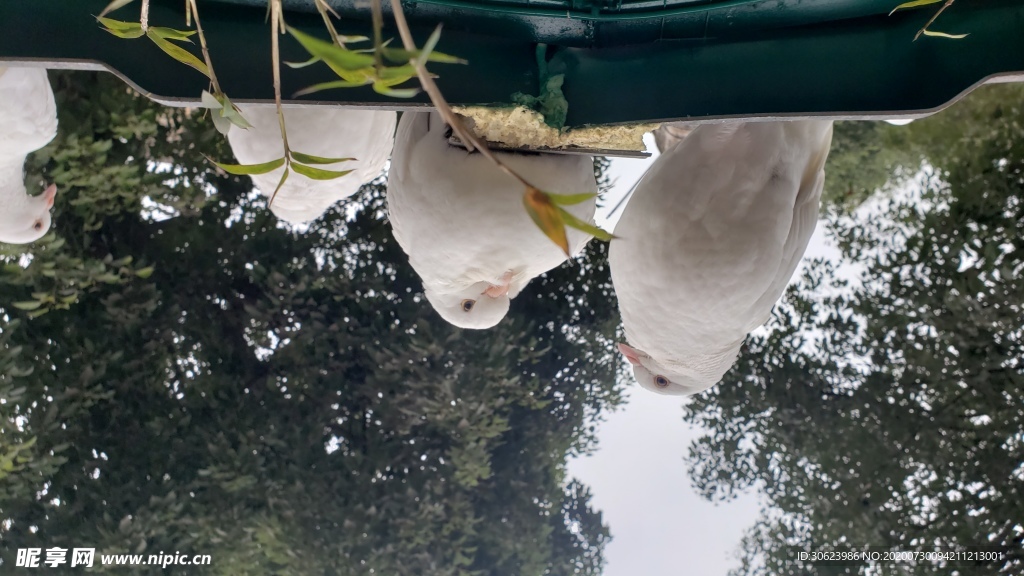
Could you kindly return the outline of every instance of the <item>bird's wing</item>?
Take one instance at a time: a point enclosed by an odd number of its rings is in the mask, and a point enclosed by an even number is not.
[[[831,129],[829,135],[817,144],[803,170],[793,211],[793,219],[782,250],[782,258],[774,278],[753,308],[763,312],[753,318],[747,328],[748,332],[767,322],[772,309],[790,281],[804,253],[816,227],[819,214],[820,197],[823,190],[825,175],[824,169],[831,142]]]
[[[298,174],[291,174],[278,193],[272,208],[280,217],[293,222],[301,222],[315,219],[334,203],[355,194],[360,187],[381,173],[393,146],[396,114],[390,111],[358,110],[327,107],[306,107],[302,108],[286,108],[284,113],[290,148],[295,152],[330,158],[356,158],[351,161],[314,167],[336,171],[353,170],[349,174],[330,180],[314,180]],[[284,156],[276,107],[267,105],[242,105],[243,116],[253,125],[249,130],[232,129],[229,133],[229,141],[239,162],[246,164],[267,162]],[[283,173],[283,168],[266,174],[253,176],[253,181],[265,195],[271,196]]]
[[[57,129],[57,116],[54,95],[48,79],[46,70],[41,68],[6,68],[0,78],[0,157],[19,157],[43,147],[55,137]]]
[[[414,214],[417,209],[409,204],[411,198],[405,192],[406,188],[412,187],[410,159],[413,149],[428,132],[430,112],[404,112],[397,129],[390,167],[388,173],[387,193],[388,211],[392,232],[401,247],[408,253],[411,248],[408,238],[402,236],[402,230],[406,229],[401,219],[403,214]]]

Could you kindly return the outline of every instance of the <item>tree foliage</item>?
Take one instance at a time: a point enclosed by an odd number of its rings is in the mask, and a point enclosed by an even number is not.
[[[0,559],[12,565],[16,548],[97,547],[97,553],[160,553],[211,554],[212,567],[179,569],[187,574],[266,575],[424,574],[441,575],[600,574],[608,532],[583,485],[563,478],[566,455],[592,449],[595,419],[620,400],[614,383],[621,366],[610,345],[617,329],[604,245],[594,243],[581,261],[537,280],[515,300],[510,318],[493,331],[466,333],[440,322],[421,295],[419,283],[387,228],[381,181],[364,188],[353,209],[335,208],[304,232],[278,225],[248,181],[218,172],[202,156],[231,157],[209,119],[191,111],[158,107],[105,74],[55,74],[61,129],[57,140],[29,162],[29,180],[54,179],[61,189],[52,239],[6,256],[0,287]],[[53,293],[34,318],[13,303],[40,300]]]
[[[917,184],[893,196],[883,212],[835,220],[831,225],[847,260],[865,267],[861,284],[845,287],[827,262],[814,263],[801,283],[791,288],[774,314],[766,335],[750,337],[738,362],[720,384],[685,408],[685,418],[710,429],[692,448],[688,459],[696,486],[709,499],[726,499],[753,485],[763,491],[769,503],[760,521],[744,540],[742,574],[799,574],[864,573],[865,567],[814,566],[798,563],[788,545],[804,547],[876,545],[900,549],[929,548],[935,545],[996,545],[1008,552],[1005,561],[956,567],[924,562],[916,566],[879,564],[872,574],[1019,574],[1024,568],[1024,346],[1021,317],[1024,302],[1024,89],[1009,85],[986,87],[944,113],[906,127],[927,162]]]

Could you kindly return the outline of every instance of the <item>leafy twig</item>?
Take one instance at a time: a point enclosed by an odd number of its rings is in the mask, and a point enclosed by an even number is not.
[[[925,24],[915,35],[913,40],[916,41],[922,34],[928,36],[955,39],[965,38],[969,34],[952,34],[941,32],[936,32],[928,29],[943,12],[953,4],[955,0],[945,0],[944,4],[939,8]],[[936,4],[944,0],[914,0],[897,6],[890,12],[890,16],[898,10],[914,8]]]

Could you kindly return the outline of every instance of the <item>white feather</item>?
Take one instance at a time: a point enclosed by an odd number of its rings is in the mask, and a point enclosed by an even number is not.
[[[832,131],[831,121],[795,121],[791,122],[735,123],[700,126],[658,158],[623,211],[609,252],[609,263],[628,342],[645,355],[643,373],[666,376],[679,388],[654,390],[671,393],[695,393],[716,383],[731,366],[747,333],[765,322],[793,274],[815,227]]]
[[[285,107],[284,112],[290,149],[294,151],[322,157],[339,158],[353,157],[357,160],[329,165],[317,165],[313,167],[337,171],[354,170],[351,174],[332,180],[314,180],[296,173],[291,173],[270,207],[277,216],[292,223],[308,222],[319,218],[331,205],[356,193],[361,186],[380,175],[392,150],[397,117],[394,111],[365,110],[319,107]],[[284,151],[275,105],[239,105],[242,115],[254,126],[245,130],[233,126],[227,137],[237,160],[243,164],[263,163],[283,157]],[[269,199],[283,175],[283,167],[266,174],[252,176],[255,186]]]
[[[458,295],[481,283],[497,285],[508,272],[513,276],[508,295],[514,298],[531,279],[563,263],[567,256],[540,231],[528,215],[523,204],[523,186],[513,178],[502,172],[482,155],[449,145],[445,133],[447,127],[437,113],[405,113],[400,121],[388,184],[389,214],[394,234],[420,276],[429,295]],[[552,193],[598,193],[591,156],[499,153],[501,160],[537,187]],[[597,200],[592,199],[566,208],[583,221],[592,222]],[[571,229],[568,234],[571,251],[574,255],[582,250],[591,236]],[[488,321],[452,322],[464,327],[482,328],[497,322],[504,313],[495,311]],[[450,322],[451,316],[438,309]]]

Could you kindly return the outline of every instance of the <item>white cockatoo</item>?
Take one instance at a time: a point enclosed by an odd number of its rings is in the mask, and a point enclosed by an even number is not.
[[[51,224],[51,212],[56,194],[56,187],[52,184],[40,195],[29,195],[24,184],[24,163],[28,154],[45,146],[55,137],[57,130],[57,119],[55,99],[45,68],[6,68],[0,67],[0,243],[25,244],[37,240],[47,233]]]
[[[316,220],[333,204],[355,194],[362,185],[371,181],[381,173],[391,153],[398,115],[393,111],[349,109],[319,106],[311,107],[284,107],[284,113],[289,144],[292,151],[328,158],[356,158],[352,161],[315,167],[337,171],[354,170],[350,174],[331,180],[314,180],[293,172],[278,192],[270,209],[279,218],[297,224]],[[229,143],[238,161],[243,164],[255,164],[267,162],[283,157],[284,152],[276,106],[263,104],[241,104],[239,108],[243,116],[253,126],[247,130],[232,126],[228,134]],[[271,197],[283,173],[283,167],[264,174],[251,176],[262,194]]]
[[[628,344],[619,344],[619,349],[633,366],[634,377],[642,387],[663,394],[686,395],[698,393],[717,383],[734,362],[747,333],[766,322],[799,263],[816,225],[832,131],[832,121],[783,121],[699,125],[681,142],[658,158],[640,183],[617,225],[608,260]]]
[[[394,155],[389,173],[387,200],[393,233],[422,280],[427,300],[446,321],[461,328],[483,329],[494,326],[506,315],[512,298],[516,297],[531,279],[563,263],[568,258],[532,221],[523,204],[524,186],[478,153],[448,144],[450,129],[437,112],[404,113],[399,124]],[[496,153],[503,162],[539,189],[556,194],[598,193],[591,156],[526,153]],[[565,208],[579,219],[592,224],[596,206],[595,198]],[[591,236],[575,230],[568,230],[568,242],[573,256],[583,249]]]

